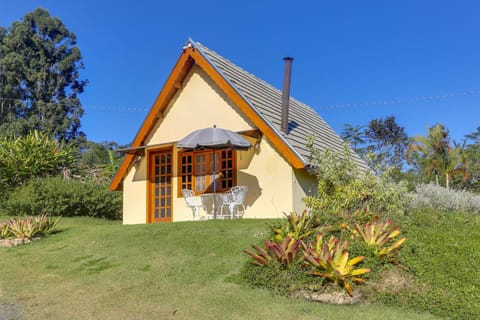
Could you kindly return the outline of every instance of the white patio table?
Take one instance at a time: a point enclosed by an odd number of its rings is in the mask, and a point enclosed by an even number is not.
[[[217,219],[224,219],[218,215],[219,211],[218,210],[222,204],[222,194],[220,193],[204,193],[200,195],[202,202],[207,208],[207,213],[208,211],[207,218],[210,219],[214,219],[214,217],[217,217]]]

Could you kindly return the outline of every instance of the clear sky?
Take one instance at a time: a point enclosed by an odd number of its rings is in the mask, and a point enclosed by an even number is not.
[[[278,88],[283,84],[283,56],[294,56],[291,95],[314,108],[339,133],[346,122],[355,125],[367,124],[369,120],[394,115],[409,135],[425,134],[427,127],[439,122],[448,126],[453,138],[459,141],[466,134],[475,131],[480,124],[480,2],[463,0],[343,1],[294,1],[274,0],[234,1],[163,1],[147,0],[123,1],[0,0],[0,25],[6,27],[37,7],[43,7],[63,21],[69,30],[76,34],[85,66],[81,76],[90,81],[81,99],[86,112],[82,120],[82,129],[91,141],[114,141],[124,144],[131,142],[173,67],[189,37],[201,43]]]

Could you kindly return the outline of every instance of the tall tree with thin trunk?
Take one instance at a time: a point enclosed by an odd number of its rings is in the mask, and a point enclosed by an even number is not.
[[[407,158],[410,164],[418,166],[427,176],[434,175],[436,184],[439,185],[439,174],[445,178],[445,186],[449,189],[451,178],[455,175],[462,174],[465,180],[468,176],[468,167],[463,148],[457,145],[451,146],[448,131],[441,123],[429,128],[427,136],[417,136],[413,137],[407,153]]]
[[[80,130],[80,119],[83,114],[83,110],[78,95],[83,92],[87,81],[80,79],[79,73],[83,66],[81,53],[76,44],[76,37],[74,33],[70,32],[59,18],[51,17],[47,10],[39,8],[25,15],[21,21],[16,21],[7,29],[0,29],[0,133],[10,132],[17,136],[26,134],[34,130],[42,132],[61,140],[70,141],[80,138],[84,135]]]

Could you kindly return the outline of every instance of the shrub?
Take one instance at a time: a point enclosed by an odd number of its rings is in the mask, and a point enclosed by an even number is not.
[[[108,188],[106,183],[102,183],[91,181],[83,181],[71,179],[66,180],[61,177],[52,177],[50,178],[40,178],[34,179],[10,192],[6,200],[0,204],[0,208],[2,212],[8,215],[39,215],[47,213],[53,216],[62,216],[66,217],[79,216],[87,216],[110,219],[121,219],[121,194],[116,192],[111,192]]]
[[[27,181],[33,177],[42,177],[59,174],[63,170],[72,166],[75,160],[75,150],[72,145],[64,143],[59,143],[54,139],[45,134],[35,131],[25,136],[15,138],[15,137],[4,136],[0,137],[0,185],[5,189],[9,189],[19,185]]]
[[[303,199],[310,210],[322,212],[326,215],[322,218],[329,220],[328,216],[345,210],[354,212],[359,209],[367,208],[375,212],[395,216],[402,215],[410,200],[407,184],[403,182],[397,183],[390,177],[393,169],[386,170],[382,176],[378,177],[369,171],[365,172],[359,169],[353,158],[350,148],[346,144],[343,153],[338,153],[328,149],[324,151],[315,149],[312,142],[310,146],[311,156],[310,162],[311,168],[311,173],[315,175],[318,181],[317,194]]]
[[[454,190],[431,184],[426,184],[422,185],[418,185],[415,192],[411,205],[412,209],[421,209],[428,208],[444,212],[449,211],[456,211],[476,213],[480,213],[480,196],[466,191]]]

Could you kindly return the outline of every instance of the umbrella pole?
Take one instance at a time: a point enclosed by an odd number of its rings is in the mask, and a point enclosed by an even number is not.
[[[213,206],[214,219],[216,219],[216,158],[215,149],[213,149],[213,187],[214,194],[213,199],[213,203],[212,208]]]

